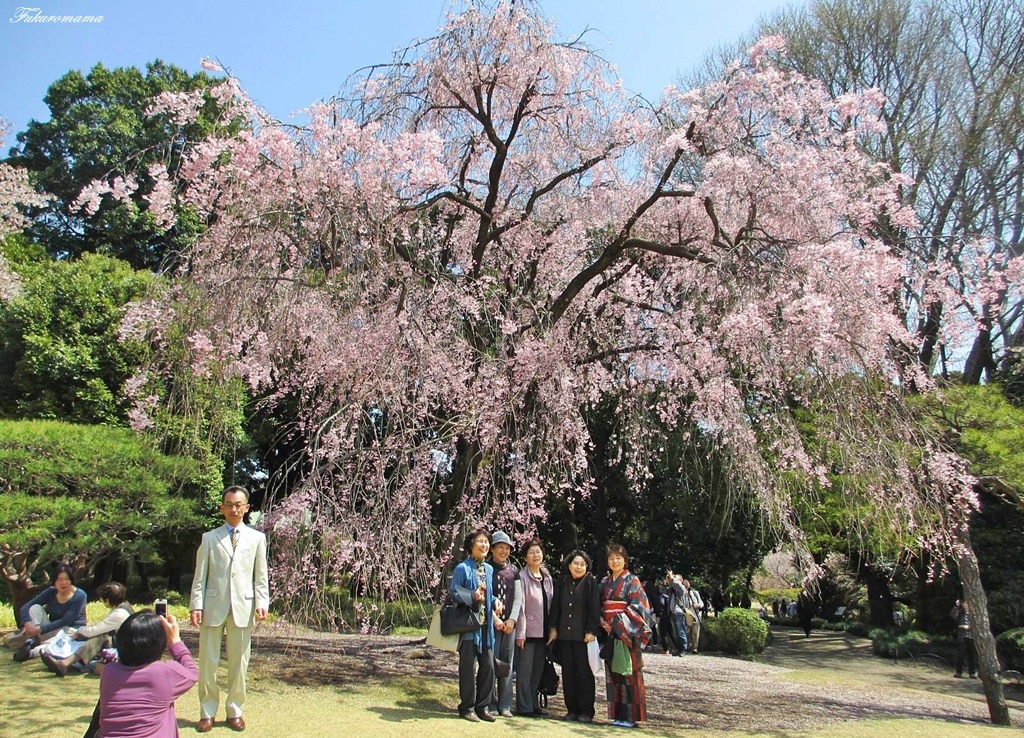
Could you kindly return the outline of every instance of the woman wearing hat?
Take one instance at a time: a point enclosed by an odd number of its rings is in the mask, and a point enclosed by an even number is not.
[[[501,530],[493,535],[491,542],[491,560],[494,571],[493,587],[495,600],[495,612],[493,618],[495,644],[494,651],[497,679],[497,690],[490,709],[504,717],[512,717],[513,691],[512,666],[515,649],[515,630],[522,606],[522,593],[518,568],[509,560],[512,544],[510,537]]]

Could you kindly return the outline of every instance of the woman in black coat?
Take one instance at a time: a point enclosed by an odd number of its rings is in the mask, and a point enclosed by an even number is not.
[[[591,559],[583,551],[574,551],[565,560],[564,572],[555,586],[550,612],[549,646],[557,643],[561,660],[563,691],[567,711],[564,720],[588,723],[593,722],[595,698],[595,676],[589,662],[588,651],[590,642],[595,642],[600,626],[601,607],[598,583],[591,572]]]

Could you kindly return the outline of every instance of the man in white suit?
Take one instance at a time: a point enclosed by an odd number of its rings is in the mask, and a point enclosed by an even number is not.
[[[249,508],[247,491],[243,487],[231,486],[224,491],[220,508],[227,524],[204,534],[198,551],[190,599],[190,623],[200,628],[199,669],[199,693],[201,716],[197,726],[199,733],[212,730],[219,703],[217,676],[222,638],[226,636],[228,683],[226,706],[228,726],[237,732],[245,729],[242,709],[246,695],[246,673],[250,656],[251,636],[255,623],[266,619],[269,606],[269,586],[265,535],[244,525],[243,518]]]

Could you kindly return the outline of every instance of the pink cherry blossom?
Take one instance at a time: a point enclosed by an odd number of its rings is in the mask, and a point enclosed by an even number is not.
[[[594,485],[586,412],[606,400],[617,407],[617,454],[631,484],[645,484],[663,441],[655,429],[693,428],[712,443],[769,519],[799,548],[802,542],[794,498],[825,488],[833,464],[873,481],[849,493],[901,533],[948,549],[951,540],[934,530],[935,511],[970,505],[963,468],[926,444],[919,470],[874,441],[895,428],[908,369],[891,351],[909,338],[892,301],[912,275],[875,234],[880,212],[897,225],[915,222],[898,195],[908,180],[864,156],[856,144],[859,126],[873,127],[879,99],[874,91],[833,101],[821,85],[775,64],[785,43],[765,38],[712,85],[682,93],[671,88],[655,109],[625,95],[612,67],[582,43],[558,41],[546,20],[519,2],[450,15],[436,35],[398,53],[393,64],[374,67],[334,101],[311,106],[304,128],[277,124],[230,77],[212,93],[254,124],[234,139],[214,138],[190,146],[172,183],[151,172],[161,190],[149,203],[155,214],[167,213],[172,191],[209,226],[184,259],[183,286],[130,313],[125,333],[145,331],[157,345],[172,339],[160,326],[188,305],[190,369],[207,377],[246,382],[262,402],[299,408],[292,432],[304,444],[298,488],[275,487],[263,524],[274,538],[274,584],[285,597],[309,596],[352,580],[383,594],[432,587],[468,527],[484,521],[528,536],[552,498],[585,499]],[[819,443],[810,444],[793,417],[795,407],[820,414]],[[166,97],[155,102],[153,114],[188,115],[190,100]],[[83,192],[82,206],[123,190],[116,182]]]

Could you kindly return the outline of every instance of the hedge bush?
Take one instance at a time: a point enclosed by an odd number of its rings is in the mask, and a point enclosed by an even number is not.
[[[938,653],[948,655],[950,648],[948,642],[924,632],[916,630],[908,630],[904,632],[895,632],[877,628],[870,631],[869,636],[872,640],[874,653],[880,656],[894,658],[904,657],[910,655],[916,656],[927,653]]]
[[[1024,672],[1024,627],[1005,631],[996,638],[998,656],[1003,668]]]
[[[752,610],[737,608],[727,608],[715,618],[704,620],[704,628],[708,633],[708,649],[736,655],[751,655],[762,652],[768,643],[769,631],[766,623]]]

